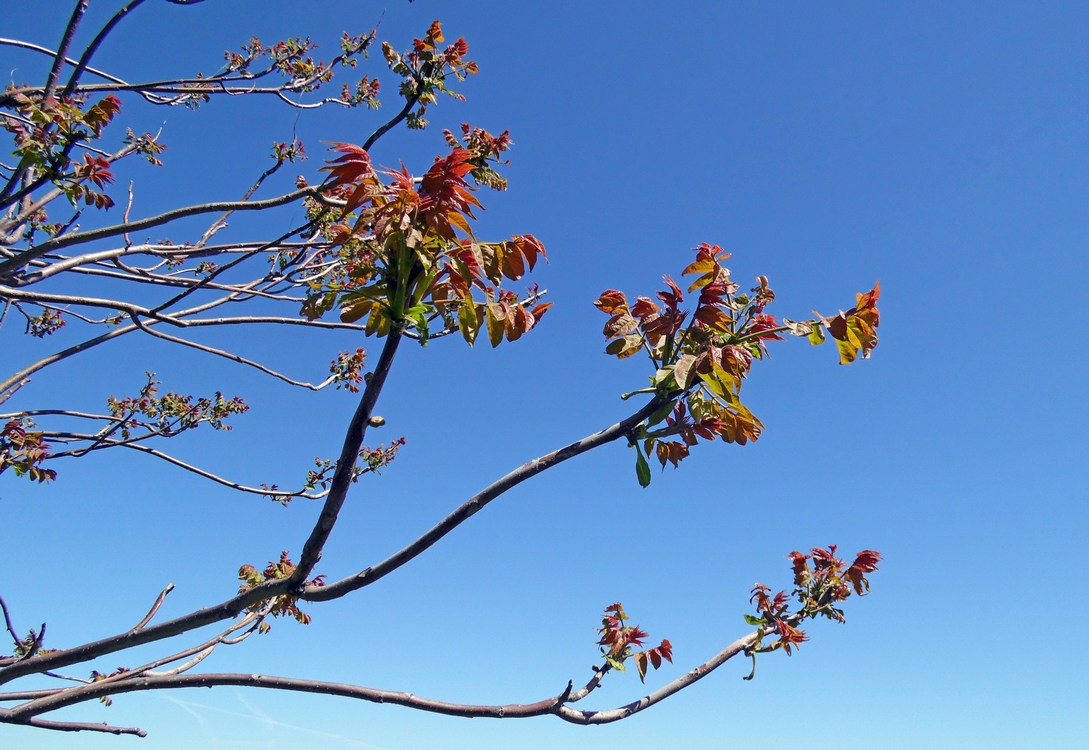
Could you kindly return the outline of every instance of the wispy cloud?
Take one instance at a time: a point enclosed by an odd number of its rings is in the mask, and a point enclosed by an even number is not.
[[[170,695],[158,696],[192,715],[204,729],[212,729],[204,714],[211,712],[259,723],[268,729],[280,732],[287,730],[311,737],[337,741],[345,747],[356,748],[360,750],[390,750],[392,749],[366,742],[341,734],[324,731],[283,721],[270,715],[248,701],[242,693],[236,691],[233,696],[245,710],[238,710],[217,705],[211,705],[183,700]],[[261,747],[271,747],[266,743],[262,743]]]

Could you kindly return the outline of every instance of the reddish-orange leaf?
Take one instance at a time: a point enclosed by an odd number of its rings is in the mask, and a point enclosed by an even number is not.
[[[647,297],[642,296],[637,298],[636,304],[632,308],[631,312],[634,317],[643,318],[658,311],[659,307]]]
[[[748,332],[754,335],[757,340],[785,340],[778,333],[770,332],[774,329],[780,327],[772,315],[764,314],[759,314],[754,317],[753,321],[749,327]]]
[[[545,303],[541,303],[537,305],[530,311],[536,322],[539,322],[541,318],[553,304],[552,302],[547,302]]]
[[[617,290],[610,289],[602,292],[598,299],[593,304],[603,312],[610,315],[627,310],[627,304],[625,295],[621,292]]]
[[[520,249],[516,243],[505,243],[501,266],[504,275],[511,280],[518,280],[525,274],[525,268],[522,255]]]
[[[444,38],[442,32],[442,26],[440,21],[434,20],[428,30],[428,36],[429,40],[436,44],[444,42]]]
[[[672,279],[668,276],[664,276],[663,279],[670,288],[671,291],[659,291],[657,295],[671,310],[675,310],[681,301],[683,301],[683,294],[680,289]]]
[[[671,642],[667,639],[663,639],[660,645],[656,650],[664,659],[672,663],[672,647]]]
[[[708,327],[721,333],[729,333],[732,322],[732,318],[722,310],[720,308],[703,305],[697,311],[694,317]]]
[[[845,576],[850,582],[859,596],[869,592],[869,584],[865,574],[877,570],[877,564],[881,559],[880,553],[872,550],[864,550],[857,555],[856,559],[845,572]]]
[[[539,256],[546,257],[545,249],[542,243],[532,234],[525,235],[515,235],[512,240],[518,250],[524,257],[529,270],[533,270]]]

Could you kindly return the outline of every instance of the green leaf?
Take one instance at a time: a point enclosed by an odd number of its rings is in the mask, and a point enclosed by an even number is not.
[[[479,331],[480,323],[472,299],[468,299],[463,302],[458,312],[458,326],[468,344],[472,346]]]
[[[425,305],[418,305],[411,308],[405,312],[405,317],[413,322],[415,328],[420,337],[419,341],[422,345],[426,345],[429,339],[429,325],[427,317],[431,310],[429,306]]]
[[[489,301],[486,305],[486,324],[490,343],[493,348],[498,346],[501,342],[503,338],[505,318],[501,307],[497,304]]]
[[[750,614],[745,614],[744,618],[747,623],[752,626],[761,626],[766,624],[765,620],[761,617],[757,617]]]
[[[743,676],[743,680],[750,681],[754,679],[756,671],[756,653],[754,650],[749,652],[749,654],[752,660],[752,668],[750,674],[746,676]]]
[[[672,390],[677,390],[677,382],[674,378],[674,369],[673,365],[668,365],[658,369],[651,379],[651,382],[656,391],[667,393]]]
[[[637,444],[636,448],[637,454],[636,470],[637,476],[640,486],[644,488],[648,487],[651,482],[651,472],[649,464]]]

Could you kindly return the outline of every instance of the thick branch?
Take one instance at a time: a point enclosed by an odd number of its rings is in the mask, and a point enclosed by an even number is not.
[[[103,27],[90,43],[80,58],[61,96],[62,99],[69,97],[74,93],[79,79],[88,66],[90,61],[106,38],[127,15],[141,5],[146,0],[132,0],[127,4],[117,11]],[[55,61],[55,65],[62,63],[63,52]]]
[[[0,669],[0,684],[31,674],[38,674],[49,670],[82,663],[101,656],[172,637],[218,622],[235,617],[254,604],[288,593],[291,579],[277,579],[263,583],[220,603],[153,626],[134,629],[75,647],[36,655]]]
[[[530,704],[481,705],[452,703],[420,697],[407,692],[390,691],[347,684],[256,674],[214,674],[146,676],[111,684],[96,683],[79,689],[78,695],[66,693],[36,700],[32,711],[28,704],[0,713],[0,722],[20,723],[36,715],[85,701],[128,692],[165,689],[225,686],[251,687],[342,696],[377,703],[388,703],[430,712],[462,717],[521,718],[545,715],[556,711],[567,692]]]
[[[370,417],[389,372],[403,333],[403,323],[395,322],[392,326],[374,370],[346,432],[343,444],[322,510],[305,544],[296,568],[290,579],[295,587],[301,587],[321,557],[322,550],[335,524],[355,475],[354,469]]]

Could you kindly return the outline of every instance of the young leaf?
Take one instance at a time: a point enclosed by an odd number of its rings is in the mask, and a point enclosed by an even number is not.
[[[635,449],[637,453],[636,466],[637,479],[641,487],[645,488],[649,486],[652,477],[650,467],[640,448],[636,445]]]

